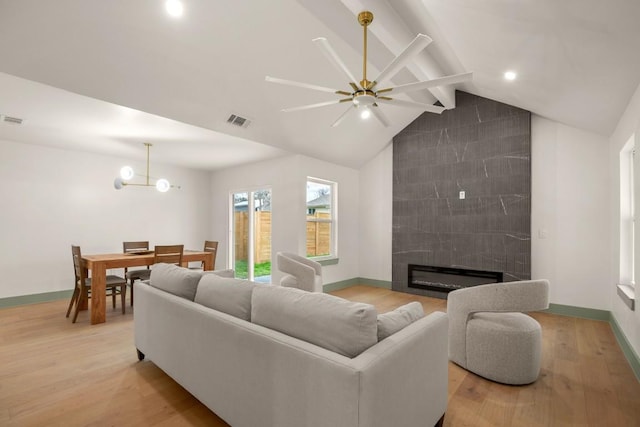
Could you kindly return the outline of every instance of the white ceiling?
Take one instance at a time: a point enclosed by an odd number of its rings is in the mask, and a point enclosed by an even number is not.
[[[355,17],[360,10],[371,10],[375,16],[369,39],[369,74],[381,69],[420,31],[435,40],[392,82],[398,84],[472,70],[475,80],[458,88],[526,109],[545,117],[607,136],[612,132],[640,80],[640,2],[636,0],[520,0],[516,1],[438,0],[183,0],[186,14],[178,20],[165,14],[162,0],[56,0],[0,0],[0,114],[24,118],[22,126],[0,123],[0,139],[143,158],[145,140],[154,143],[153,159],[208,171],[295,152],[351,167],[360,167],[386,146],[392,137],[421,113],[416,110],[384,105],[384,112],[393,124],[387,129],[373,120],[362,121],[354,114],[334,129],[330,126],[346,107],[342,105],[284,114],[279,109],[335,99],[329,94],[264,82],[266,75],[347,90],[346,81],[310,40],[325,36],[356,77],[361,75],[362,30]],[[446,106],[452,89],[412,94],[414,101],[426,102],[442,101]],[[252,119],[248,129],[235,128],[225,122],[231,112]],[[519,73],[516,82],[505,82],[501,76],[509,68]]]

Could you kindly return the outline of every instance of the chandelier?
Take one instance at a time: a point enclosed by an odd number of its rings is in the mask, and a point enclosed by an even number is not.
[[[166,192],[171,188],[175,188],[179,189],[181,187],[172,185],[170,183],[167,179],[163,178],[156,179],[150,176],[149,172],[150,168],[149,155],[151,143],[144,143],[147,151],[146,156],[147,160],[146,165],[146,175],[136,174],[131,166],[123,166],[120,171],[120,176],[115,178],[114,183],[114,189],[119,190],[126,186],[154,187],[161,192]],[[143,183],[134,183],[129,181],[137,175],[144,177],[146,181]],[[154,179],[156,183],[152,183],[151,179]]]

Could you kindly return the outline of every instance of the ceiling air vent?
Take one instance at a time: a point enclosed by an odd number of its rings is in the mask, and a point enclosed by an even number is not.
[[[239,116],[235,114],[231,114],[227,120],[227,123],[232,124],[232,125],[244,128],[248,127],[251,121],[248,119],[244,117]]]
[[[21,124],[23,123],[23,119],[15,117],[0,115],[0,117],[2,121],[3,122],[20,125]]]

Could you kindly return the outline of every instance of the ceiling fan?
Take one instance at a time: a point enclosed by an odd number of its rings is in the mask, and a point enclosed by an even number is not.
[[[389,97],[390,94],[402,93],[464,82],[472,78],[471,72],[447,76],[419,82],[377,89],[379,84],[392,77],[399,71],[418,53],[433,40],[424,34],[418,34],[412,42],[393,60],[380,73],[374,80],[367,80],[367,27],[373,20],[373,14],[367,10],[358,14],[358,21],[363,28],[364,49],[363,56],[363,78],[358,82],[351,72],[333,49],[326,38],[317,38],[313,40],[320,48],[329,61],[348,77],[351,91],[333,89],[321,86],[266,76],[266,81],[274,83],[282,84],[342,95],[341,99],[319,103],[283,109],[284,112],[298,111],[343,103],[350,103],[349,108],[331,125],[334,127],[340,124],[352,109],[359,109],[362,118],[367,118],[372,114],[386,128],[389,124],[387,118],[379,108],[379,104],[387,104],[421,109],[422,110],[439,114],[446,109],[440,106],[393,98]]]

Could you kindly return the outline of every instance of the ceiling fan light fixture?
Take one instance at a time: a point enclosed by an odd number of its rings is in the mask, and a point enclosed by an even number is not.
[[[313,40],[330,62],[348,78],[349,90],[331,88],[305,83],[266,76],[265,80],[270,82],[325,92],[334,93],[342,98],[331,101],[283,109],[284,112],[300,111],[343,103],[351,103],[354,108],[361,108],[360,112],[361,118],[372,115],[382,124],[387,127],[389,123],[378,105],[383,103],[405,107],[418,108],[426,112],[440,114],[445,108],[438,106],[407,101],[395,98],[395,93],[401,93],[466,82],[471,79],[473,73],[465,73],[441,77],[398,86],[378,88],[380,83],[390,79],[409,63],[413,58],[431,43],[432,39],[423,34],[418,34],[413,41],[388,64],[374,80],[367,79],[367,36],[368,26],[374,21],[373,12],[363,11],[358,14],[358,21],[363,30],[362,80],[357,80],[331,46],[326,38],[320,37]],[[347,109],[331,126],[337,126],[351,109]]]
[[[368,107],[364,107],[360,114],[361,119],[367,120],[371,116],[371,112],[369,108]]]

